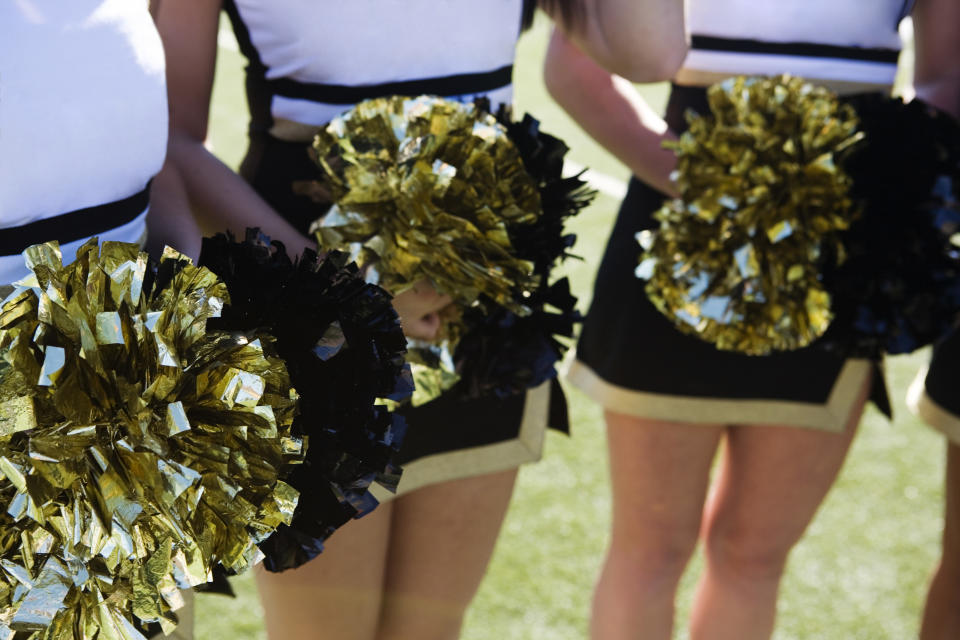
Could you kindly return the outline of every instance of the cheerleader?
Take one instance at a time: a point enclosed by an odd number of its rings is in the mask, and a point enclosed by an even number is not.
[[[947,450],[945,500],[945,517],[941,557],[930,584],[921,630],[921,640],[945,640],[960,636],[960,609],[957,605],[960,600],[960,406],[958,388],[960,373],[957,369],[960,358],[960,331],[955,331],[936,346],[928,369],[917,377],[907,393],[908,406],[926,422],[947,436]],[[953,113],[960,113],[960,81],[953,95]],[[918,85],[918,95],[923,95],[922,85]]]
[[[690,0],[687,13],[692,48],[675,78],[664,120],[652,111],[626,81],[604,71],[559,31],[552,38],[544,75],[552,95],[588,132],[632,169],[634,175],[601,264],[590,309],[568,379],[605,407],[613,487],[613,531],[607,558],[595,590],[591,627],[594,640],[658,639],[672,636],[676,587],[698,539],[704,542],[707,564],[697,587],[690,623],[692,639],[767,639],[773,631],[778,585],[790,550],[800,538],[840,470],[867,398],[886,404],[880,372],[868,361],[847,360],[814,347],[757,358],[720,350],[678,331],[646,298],[643,281],[633,277],[639,252],[634,233],[657,226],[651,216],[667,196],[678,195],[670,179],[676,157],[660,145],[685,129],[684,110],[708,113],[704,87],[729,75],[792,73],[842,93],[888,91],[894,79],[899,49],[898,24],[911,10],[911,2],[886,0],[865,4],[847,0],[757,2],[744,0]],[[917,30],[917,76],[937,79],[957,76],[955,33],[956,4],[950,0],[918,0],[912,10]],[[710,487],[711,465],[720,443],[724,443],[716,479]]]
[[[535,3],[512,0],[429,2],[422,0],[357,0],[318,6],[303,0],[165,0],[157,21],[168,52],[172,123],[168,169],[211,228],[258,226],[296,252],[309,245],[308,227],[317,214],[313,204],[292,192],[291,183],[317,175],[305,151],[317,128],[361,100],[393,94],[433,94],[466,100],[487,96],[494,109],[512,100],[511,70],[521,22],[531,20]],[[332,539],[320,559],[292,572],[257,575],[270,637],[314,638],[320,629],[330,638],[455,638],[465,610],[481,581],[506,511],[519,463],[539,458],[545,426],[565,427],[565,404],[558,385],[549,383],[524,396],[461,403],[442,398],[407,414],[409,430],[399,461],[406,466],[398,497]],[[636,80],[651,80],[678,67],[684,50],[660,46],[667,40],[683,40],[681,0],[552,0],[542,4],[574,41],[611,69]],[[204,148],[221,7],[227,11],[248,64],[246,78],[251,117],[250,146],[238,177]],[[440,325],[436,312],[450,302],[424,282],[395,299],[408,336],[432,338]],[[657,16],[658,26],[651,29],[646,12]]]
[[[920,634],[921,640],[945,640],[960,637],[960,406],[958,388],[960,377],[960,331],[954,331],[935,347],[928,370],[920,373],[908,391],[907,405],[926,422],[944,433],[947,438],[945,489],[945,516],[941,557],[930,584]],[[960,27],[960,7],[955,3],[945,3],[937,12],[927,11],[915,18],[915,29],[919,38],[936,39],[942,48],[918,47],[914,86],[917,96],[960,119],[960,45],[954,37]]]

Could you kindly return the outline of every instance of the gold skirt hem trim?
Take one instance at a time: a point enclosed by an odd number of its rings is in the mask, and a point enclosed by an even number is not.
[[[960,444],[960,417],[941,406],[926,393],[924,382],[927,374],[926,367],[916,375],[908,389],[906,398],[908,409],[930,426],[944,434],[949,440],[956,444]]]
[[[583,362],[572,359],[566,370],[566,379],[607,410],[643,418],[698,424],[769,425],[811,428],[837,433],[843,432],[859,395],[871,374],[872,364],[869,360],[851,359],[844,364],[826,402],[821,404],[784,400],[696,397],[660,394],[634,390],[609,383]]]
[[[377,484],[371,486],[371,493],[382,503],[429,485],[470,477],[484,475],[518,467],[522,464],[537,461],[541,458],[549,414],[550,400],[550,380],[541,385],[529,390],[526,395],[520,428],[516,438],[492,444],[435,454],[414,460],[404,465],[403,471],[396,496]]]

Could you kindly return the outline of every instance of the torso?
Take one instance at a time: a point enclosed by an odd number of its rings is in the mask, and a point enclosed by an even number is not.
[[[356,0],[323,2],[320,9],[316,0],[225,0],[244,53],[254,61],[250,73],[260,73],[267,82],[286,79],[301,83],[353,89],[407,81],[416,89],[416,81],[449,76],[481,75],[511,67],[520,27],[523,0],[489,0],[479,3],[474,0]],[[324,124],[353,104],[346,99],[319,101],[274,94],[269,100],[269,127],[284,121],[314,126]],[[506,84],[493,88],[479,86],[448,97],[470,99],[480,94],[489,97],[494,105],[511,101],[512,89],[507,75]],[[378,96],[358,92],[349,93],[361,99]],[[251,96],[252,111],[256,111],[257,96]],[[265,114],[253,113],[254,120],[263,119]]]
[[[912,2],[908,0],[871,0],[867,3],[857,0],[780,0],[764,2],[753,0],[691,0],[688,15],[692,46],[683,67],[676,77],[678,83],[704,85],[730,75],[768,75],[786,72],[813,80],[843,92],[868,90],[891,86],[894,78],[897,58],[901,45],[898,28],[900,22],[909,12]]]
[[[120,200],[141,190],[161,168],[165,156],[167,135],[167,110],[163,48],[144,0],[15,0],[0,3],[0,212],[0,228],[17,226],[79,209]]]

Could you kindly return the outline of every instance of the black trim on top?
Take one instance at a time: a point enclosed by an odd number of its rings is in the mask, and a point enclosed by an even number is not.
[[[273,121],[271,109],[271,98],[266,77],[267,67],[263,62],[257,49],[254,45],[248,28],[244,21],[234,0],[224,0],[223,9],[230,20],[232,28],[241,52],[248,62],[245,72],[245,86],[250,120],[248,131],[252,138],[255,134],[267,132],[273,125]]]
[[[532,27],[536,11],[538,4],[537,0],[523,0],[521,16],[521,33]]]
[[[916,0],[904,0],[903,6],[900,13],[896,26],[899,27],[899,22],[911,14]]]
[[[899,56],[899,51],[887,49],[838,46],[813,43],[795,42],[772,42],[744,39],[735,39],[698,35],[692,35],[691,49],[758,54],[785,55],[803,57],[843,59],[883,63],[896,64]]]
[[[80,209],[20,226],[0,229],[0,255],[7,256],[19,254],[29,246],[54,240],[64,244],[97,235],[129,223],[138,217],[149,205],[150,182],[143,190],[125,199],[101,205]]]
[[[426,94],[448,97],[489,92],[512,84],[513,64],[485,72],[471,73],[378,84],[353,86],[347,85],[304,83],[287,78],[267,80],[270,91],[275,95],[329,104],[351,105],[370,99],[393,95],[409,95],[413,96]]]

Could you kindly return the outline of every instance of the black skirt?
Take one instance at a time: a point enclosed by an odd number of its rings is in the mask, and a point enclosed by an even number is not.
[[[452,392],[420,407],[407,407],[402,410],[409,426],[398,460],[405,467],[398,491],[402,494],[431,484],[506,470],[540,458],[547,426],[565,433],[569,430],[565,395],[555,378],[523,395],[503,398],[462,399]],[[269,204],[302,233],[308,236],[311,223],[325,212],[309,198],[295,193],[293,182],[317,179],[319,173],[308,154],[309,143],[283,141],[266,134],[253,134],[247,155],[241,166],[241,174]],[[390,497],[385,492],[374,492],[381,501]]]
[[[576,358],[568,373],[569,380],[609,410],[647,418],[682,422],[736,424],[775,424],[840,431],[845,427],[861,391],[877,367],[868,360],[848,360],[815,344],[807,348],[765,356],[750,356],[716,349],[712,344],[681,332],[652,305],[645,293],[645,283],[634,275],[640,250],[634,235],[640,230],[657,228],[652,215],[663,203],[665,195],[633,178],[606,248],[595,283],[594,297],[577,346]],[[667,122],[675,132],[685,130],[684,111],[708,112],[704,88],[673,87],[668,105]],[[882,409],[887,406],[881,375],[874,375],[875,398]]]
[[[907,402],[911,410],[932,426],[943,432],[954,443],[960,445],[960,327],[951,333],[935,346],[928,370],[920,372],[908,391]]]

